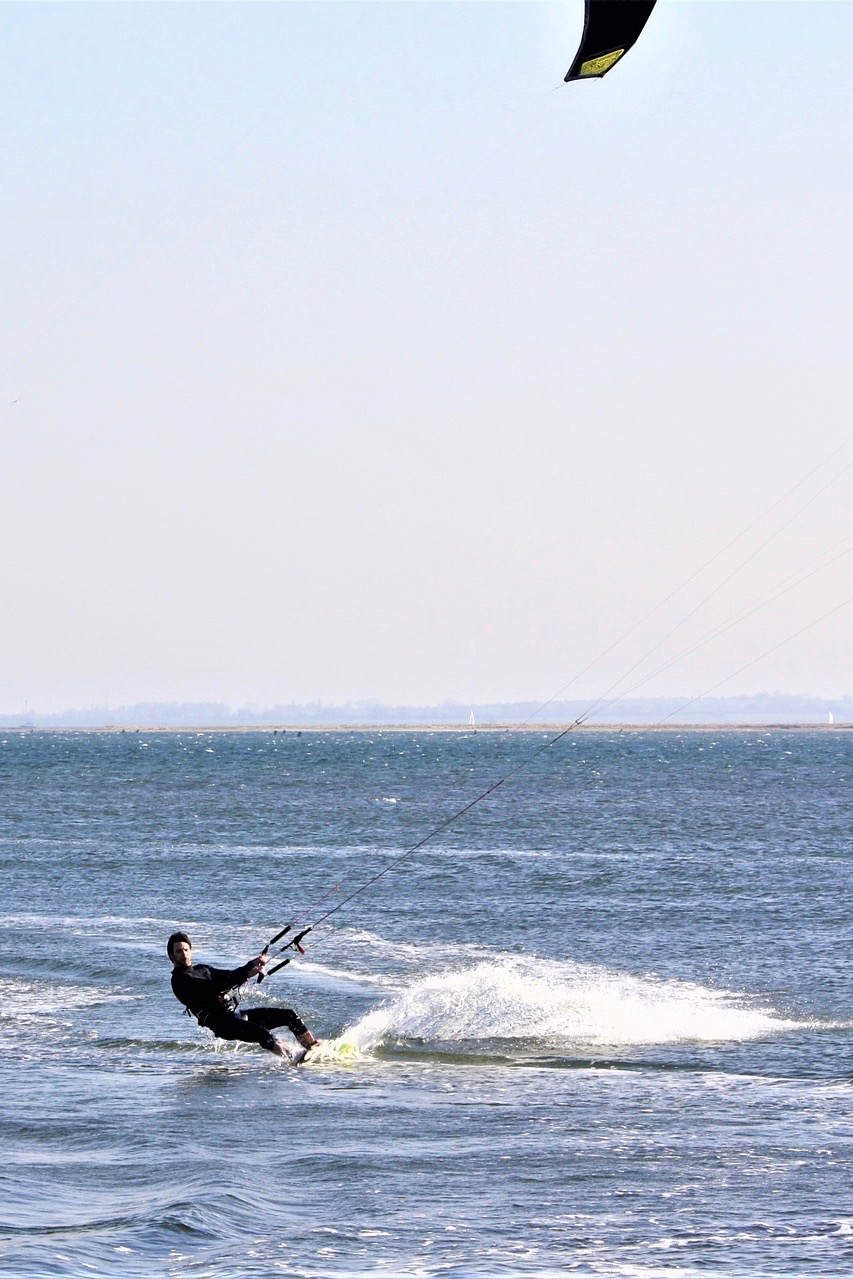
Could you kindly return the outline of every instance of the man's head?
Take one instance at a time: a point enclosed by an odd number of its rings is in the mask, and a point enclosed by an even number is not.
[[[167,943],[167,952],[171,960],[179,967],[189,967],[192,962],[192,944],[186,932],[178,931],[170,936]]]

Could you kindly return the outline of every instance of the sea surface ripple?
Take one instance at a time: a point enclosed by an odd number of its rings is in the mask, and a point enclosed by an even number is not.
[[[571,735],[309,934],[306,955],[244,995],[245,1002],[293,1006],[320,1035],[354,1047],[293,1070],[255,1047],[219,1043],[183,1014],[170,992],[164,940],[177,927],[191,933],[198,957],[230,967],[255,953],[285,921],[329,910],[483,787],[506,774],[547,740],[543,733],[0,732],[0,1132],[0,1275],[14,1279],[119,1275],[122,1279],[416,1276],[439,1279],[554,1279],[558,1276],[850,1276],[853,1272],[853,998],[851,909],[853,734],[842,731],[612,731]]]

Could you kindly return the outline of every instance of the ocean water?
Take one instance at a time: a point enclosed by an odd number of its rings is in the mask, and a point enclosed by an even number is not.
[[[254,1046],[220,1044],[183,1014],[171,994],[164,940],[178,926],[192,934],[197,958],[231,966],[251,956],[286,920],[331,909],[450,812],[538,749],[544,733],[7,733],[0,737],[0,1274],[5,1277],[100,1276],[265,1279],[275,1276],[432,1276],[453,1279],[578,1276],[853,1275],[853,913],[851,909],[853,733],[827,731],[580,732],[560,742],[448,830],[335,913],[306,939],[307,953],[244,999],[295,1007],[318,1034],[357,1045],[352,1060],[290,1068]]]

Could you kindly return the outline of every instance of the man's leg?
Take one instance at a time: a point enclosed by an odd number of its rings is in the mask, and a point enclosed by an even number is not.
[[[279,1041],[270,1033],[269,1027],[245,1017],[224,1011],[209,1014],[204,1024],[214,1033],[217,1038],[255,1043],[278,1056],[287,1056]]]
[[[301,1019],[292,1009],[278,1008],[255,1007],[247,1009],[245,1014],[248,1019],[269,1031],[279,1027],[284,1026],[291,1031],[303,1047],[309,1048],[318,1042]]]

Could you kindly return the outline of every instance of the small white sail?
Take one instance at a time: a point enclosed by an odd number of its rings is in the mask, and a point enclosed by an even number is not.
[[[828,714],[828,722],[830,725],[834,724],[834,715],[832,711],[831,710]]]
[[[475,720],[475,716],[473,710],[470,713],[468,724],[469,722],[469,727],[476,727]]]

